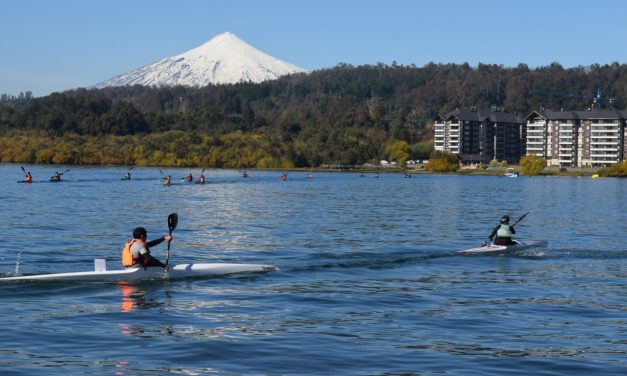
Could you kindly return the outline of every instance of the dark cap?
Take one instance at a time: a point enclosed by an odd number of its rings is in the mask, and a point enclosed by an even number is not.
[[[133,238],[136,239],[140,239],[142,236],[145,237],[147,236],[147,232],[145,228],[141,227],[138,227],[133,230]]]

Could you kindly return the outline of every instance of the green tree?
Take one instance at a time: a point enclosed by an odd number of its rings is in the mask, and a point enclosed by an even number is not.
[[[618,163],[604,168],[599,171],[600,176],[615,177],[627,177],[627,161],[623,161],[622,163]]]
[[[410,155],[410,149],[409,144],[405,141],[402,140],[398,141],[392,141],[388,142],[385,148],[385,151],[390,161],[397,160],[400,167],[405,167]]]

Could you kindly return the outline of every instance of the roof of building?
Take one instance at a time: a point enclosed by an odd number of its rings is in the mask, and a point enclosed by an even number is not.
[[[486,120],[495,123],[515,123],[520,124],[524,122],[518,115],[511,113],[491,111],[489,110],[476,110],[478,111],[463,108],[461,109],[457,108],[443,116],[437,115],[433,120],[441,119],[448,120],[452,118],[455,118],[461,121],[471,121],[482,122]]]
[[[525,117],[525,121],[532,118],[541,117],[547,120],[579,120],[602,119],[627,119],[627,111],[609,110],[604,110],[597,109],[589,111],[551,111],[547,110],[539,111],[533,111]]]
[[[593,110],[589,111],[578,111],[577,114],[579,118],[583,120],[588,119],[623,119],[624,117],[620,112],[616,110]]]
[[[574,120],[578,119],[578,114],[574,111],[544,111],[545,117],[549,120]]]

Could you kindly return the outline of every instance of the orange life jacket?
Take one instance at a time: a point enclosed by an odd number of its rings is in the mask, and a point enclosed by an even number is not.
[[[134,243],[138,242],[145,243],[140,239],[135,239],[128,241],[125,245],[122,252],[122,263],[124,267],[129,267],[135,265],[137,262],[137,258],[133,256],[133,255],[131,251],[131,247]]]

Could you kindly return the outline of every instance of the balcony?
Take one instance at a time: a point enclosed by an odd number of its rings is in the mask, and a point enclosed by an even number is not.
[[[609,160],[618,161],[618,154],[611,154],[595,153],[591,152],[591,155],[590,155],[593,160]]]

